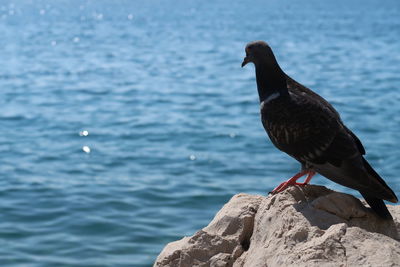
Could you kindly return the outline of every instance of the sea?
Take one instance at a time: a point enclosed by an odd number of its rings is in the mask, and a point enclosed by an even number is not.
[[[260,122],[259,105],[253,65],[241,68],[246,42],[264,39],[270,44],[283,70],[296,80],[317,92],[333,104],[348,127],[358,135],[367,150],[366,158],[400,197],[400,2],[396,0],[240,0],[148,0],[144,1],[110,0],[14,0],[0,3],[0,266],[151,266],[160,252],[167,243],[192,234],[206,226],[216,213],[234,194],[243,193],[264,195],[299,170],[300,165],[271,144]],[[337,185],[317,175],[311,182],[360,197],[356,191]]]

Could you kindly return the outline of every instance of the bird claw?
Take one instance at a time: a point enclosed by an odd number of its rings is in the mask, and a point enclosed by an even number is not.
[[[296,181],[295,185],[300,186],[305,186],[310,184],[308,183],[304,183],[306,182],[302,183],[297,183]]]
[[[282,183],[270,192],[272,193],[270,194],[274,194],[272,195],[279,193],[283,191],[288,187],[291,185],[295,185],[297,183],[291,183],[289,179],[288,181]]]
[[[288,187],[293,185],[302,186],[308,185],[311,179],[315,174],[315,172],[311,171],[302,171],[294,176],[288,180],[282,183],[270,192],[268,193],[273,195],[279,193],[283,191]],[[298,183],[296,182],[298,179],[307,174],[309,174],[303,183]]]

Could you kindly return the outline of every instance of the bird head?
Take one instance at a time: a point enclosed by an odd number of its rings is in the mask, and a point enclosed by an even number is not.
[[[277,63],[271,48],[270,47],[266,42],[262,41],[254,41],[249,43],[248,43],[245,48],[246,56],[243,61],[241,66],[243,67],[250,62],[251,62],[257,66],[258,64],[265,63],[269,64],[273,63]]]

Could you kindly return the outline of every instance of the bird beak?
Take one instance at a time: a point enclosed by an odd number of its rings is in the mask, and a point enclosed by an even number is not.
[[[249,58],[246,56],[243,61],[241,65],[242,68],[248,63],[250,62]]]

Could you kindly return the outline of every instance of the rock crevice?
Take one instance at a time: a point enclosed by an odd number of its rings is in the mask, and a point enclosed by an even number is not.
[[[381,219],[363,205],[361,201],[350,195],[336,192],[321,186],[310,185],[305,187],[291,187],[283,192],[272,196],[256,196],[244,194],[235,195],[217,214],[207,227],[197,232],[192,236],[168,244],[158,257],[154,265],[158,267],[165,266],[205,266],[220,267],[297,266],[400,266],[400,245],[398,233],[400,229],[400,206],[387,206],[394,217],[394,221],[385,221]]]

